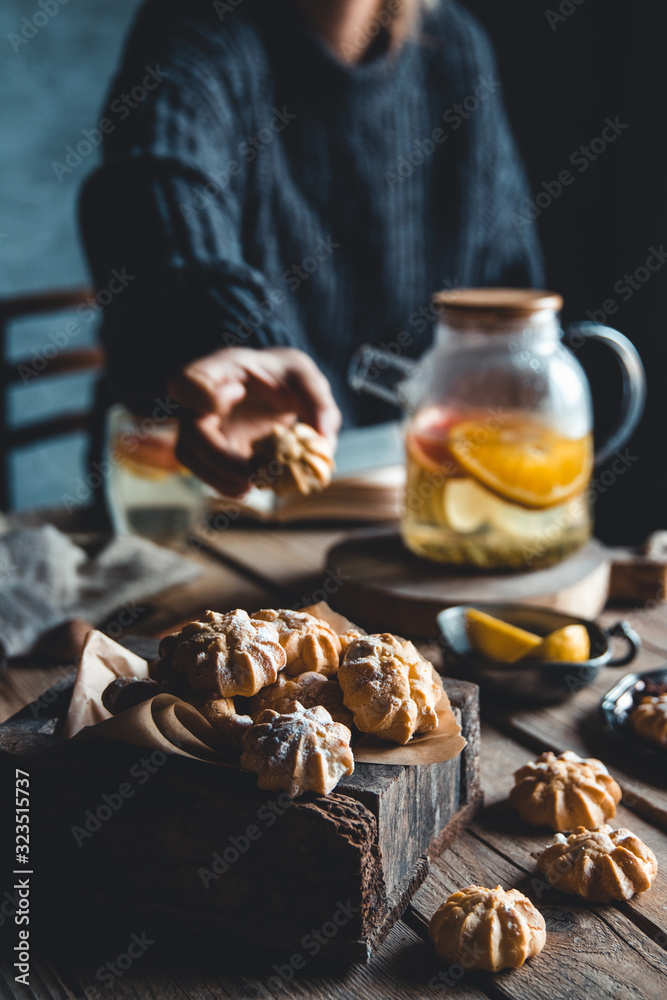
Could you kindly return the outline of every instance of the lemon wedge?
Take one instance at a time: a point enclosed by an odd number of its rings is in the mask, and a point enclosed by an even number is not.
[[[466,630],[468,639],[475,650],[485,656],[498,662],[510,663],[527,656],[544,642],[541,637],[475,609],[469,609],[466,613]]]
[[[590,653],[590,641],[587,629],[582,625],[573,624],[559,629],[549,634],[525,656],[534,659],[556,662],[582,662],[589,659]]]

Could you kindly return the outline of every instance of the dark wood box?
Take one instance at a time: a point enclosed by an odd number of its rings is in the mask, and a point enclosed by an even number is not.
[[[329,797],[307,796],[290,803],[285,795],[257,790],[254,776],[138,747],[60,739],[55,733],[70,694],[66,689],[27,708],[0,728],[0,778],[9,800],[16,767],[30,774],[31,822],[31,862],[41,890],[56,898],[62,894],[92,908],[135,913],[146,918],[301,953],[318,934],[327,944],[327,955],[365,962],[387,934],[428,872],[429,856],[441,853],[465,826],[480,805],[478,689],[473,685],[445,679],[444,684],[468,742],[459,759],[429,766],[361,765]]]

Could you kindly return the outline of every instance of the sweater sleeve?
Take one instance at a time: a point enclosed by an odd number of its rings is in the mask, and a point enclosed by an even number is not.
[[[102,334],[107,352],[109,375],[119,397],[134,409],[143,409],[163,391],[170,375],[189,361],[228,345],[264,346],[289,345],[292,337],[270,314],[270,293],[263,276],[245,260],[242,246],[244,167],[253,154],[246,141],[250,131],[236,81],[209,60],[192,31],[174,32],[167,42],[141,44],[140,31],[134,30],[122,70],[113,85],[105,120],[111,123],[105,136],[103,165],[85,184],[80,205],[82,234],[97,290],[107,289]]]

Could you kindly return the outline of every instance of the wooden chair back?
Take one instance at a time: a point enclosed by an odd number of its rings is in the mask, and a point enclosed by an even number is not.
[[[94,293],[88,288],[71,289],[0,299],[0,510],[7,510],[10,502],[9,457],[12,450],[47,439],[80,431],[94,434],[96,415],[94,408],[56,416],[17,427],[8,426],[8,395],[10,387],[25,380],[21,362],[9,363],[6,356],[7,336],[11,323],[17,319],[44,314],[64,312],[94,302]],[[40,377],[51,377],[67,373],[87,371],[103,372],[104,352],[100,346],[60,351],[55,343],[56,350],[43,354],[40,360]],[[25,362],[23,367],[29,366],[31,362]]]

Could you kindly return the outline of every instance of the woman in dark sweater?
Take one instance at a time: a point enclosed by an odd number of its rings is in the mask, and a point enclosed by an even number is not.
[[[246,489],[250,444],[279,414],[295,413],[334,438],[341,417],[350,426],[388,418],[388,410],[348,389],[345,371],[359,343],[388,344],[415,358],[428,347],[432,336],[431,294],[442,287],[540,284],[542,262],[530,228],[512,222],[527,194],[522,168],[507,124],[492,52],[478,24],[457,3],[445,0],[148,0],[137,19],[109,99],[103,164],[84,187],[81,209],[84,238],[97,287],[107,287],[114,268],[125,274],[125,286],[105,309],[104,333],[111,377],[120,399],[141,413],[168,387],[183,407],[179,456],[197,474],[230,495]]]

